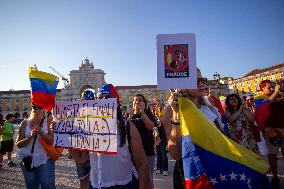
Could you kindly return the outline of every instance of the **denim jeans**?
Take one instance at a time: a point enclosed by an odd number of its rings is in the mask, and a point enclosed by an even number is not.
[[[148,165],[148,176],[149,182],[152,186],[154,185],[153,180],[153,175],[155,164],[155,155],[151,156],[145,156],[147,157]]]
[[[108,187],[104,187],[101,189],[137,189],[139,188],[139,184],[138,181],[134,175],[132,175],[132,181],[125,185],[119,185]],[[89,189],[95,189],[97,188],[93,188],[91,184],[91,183],[90,181]]]
[[[48,159],[47,163],[35,168],[35,170],[31,172],[27,172],[24,165],[23,166],[23,162],[20,163],[20,167],[21,167],[23,173],[26,186],[27,189],[38,189],[40,185],[41,187],[41,189],[55,189],[55,161]]]
[[[166,147],[167,145],[167,140],[165,139],[161,139],[161,140],[160,144],[156,147],[157,161],[156,166],[158,171],[159,170],[164,171],[168,171],[168,159]]]

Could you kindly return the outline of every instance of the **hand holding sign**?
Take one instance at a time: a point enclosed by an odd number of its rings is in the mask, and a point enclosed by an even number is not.
[[[56,104],[54,111],[55,118],[57,122],[55,130],[55,146],[58,146],[68,148],[85,149],[89,151],[107,153],[116,153],[117,149],[117,100],[112,98],[108,98],[110,99],[105,99],[82,101],[59,103]]]

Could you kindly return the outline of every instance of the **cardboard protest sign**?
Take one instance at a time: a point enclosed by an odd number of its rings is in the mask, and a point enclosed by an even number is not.
[[[84,100],[72,102],[68,102],[56,103],[54,110],[54,115],[56,122],[55,134],[54,141],[54,146],[68,148],[83,149],[94,152],[107,153],[117,153],[117,98],[110,98],[108,99],[88,100]]]
[[[195,34],[158,34],[157,37],[157,89],[176,89],[178,88],[183,89],[193,89],[197,87],[196,80],[196,49]]]

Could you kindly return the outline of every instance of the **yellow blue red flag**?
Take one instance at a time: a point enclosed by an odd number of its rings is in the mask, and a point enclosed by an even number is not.
[[[29,76],[31,84],[31,86],[32,104],[36,105],[47,110],[48,111],[52,111],[53,108],[55,103],[56,91],[57,86],[59,81],[58,77],[52,74],[40,71],[39,72],[37,68],[31,67],[29,69]]]
[[[191,101],[184,98],[179,98],[179,116],[181,124],[182,144],[182,155],[186,189],[207,189],[211,188],[218,189],[266,189],[270,188],[269,182],[266,176],[269,166],[261,157],[238,144],[225,136],[209,121],[205,115],[203,115]]]
[[[256,106],[255,117],[255,119],[260,128],[260,130],[264,130],[264,126],[265,122],[268,118],[270,114],[269,105],[269,101],[268,96],[262,93],[258,93],[254,98],[254,102]]]

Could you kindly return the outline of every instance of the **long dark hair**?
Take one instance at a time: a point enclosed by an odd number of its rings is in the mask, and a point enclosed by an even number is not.
[[[125,121],[122,114],[122,110],[119,105],[117,108],[117,126],[118,132],[120,136],[120,142],[119,147],[121,147],[125,144],[126,140],[126,128]]]
[[[150,113],[151,113],[149,107],[148,107],[146,98],[141,94],[137,94],[133,97],[142,97],[142,99],[145,105],[145,110],[144,110],[147,115]]]
[[[226,106],[226,108],[232,115],[235,111],[239,110],[240,106],[242,105],[242,101],[239,95],[237,94],[229,94],[226,98],[225,102]],[[229,103],[229,99],[233,97],[236,97],[238,102],[237,110],[234,110],[233,106]]]

